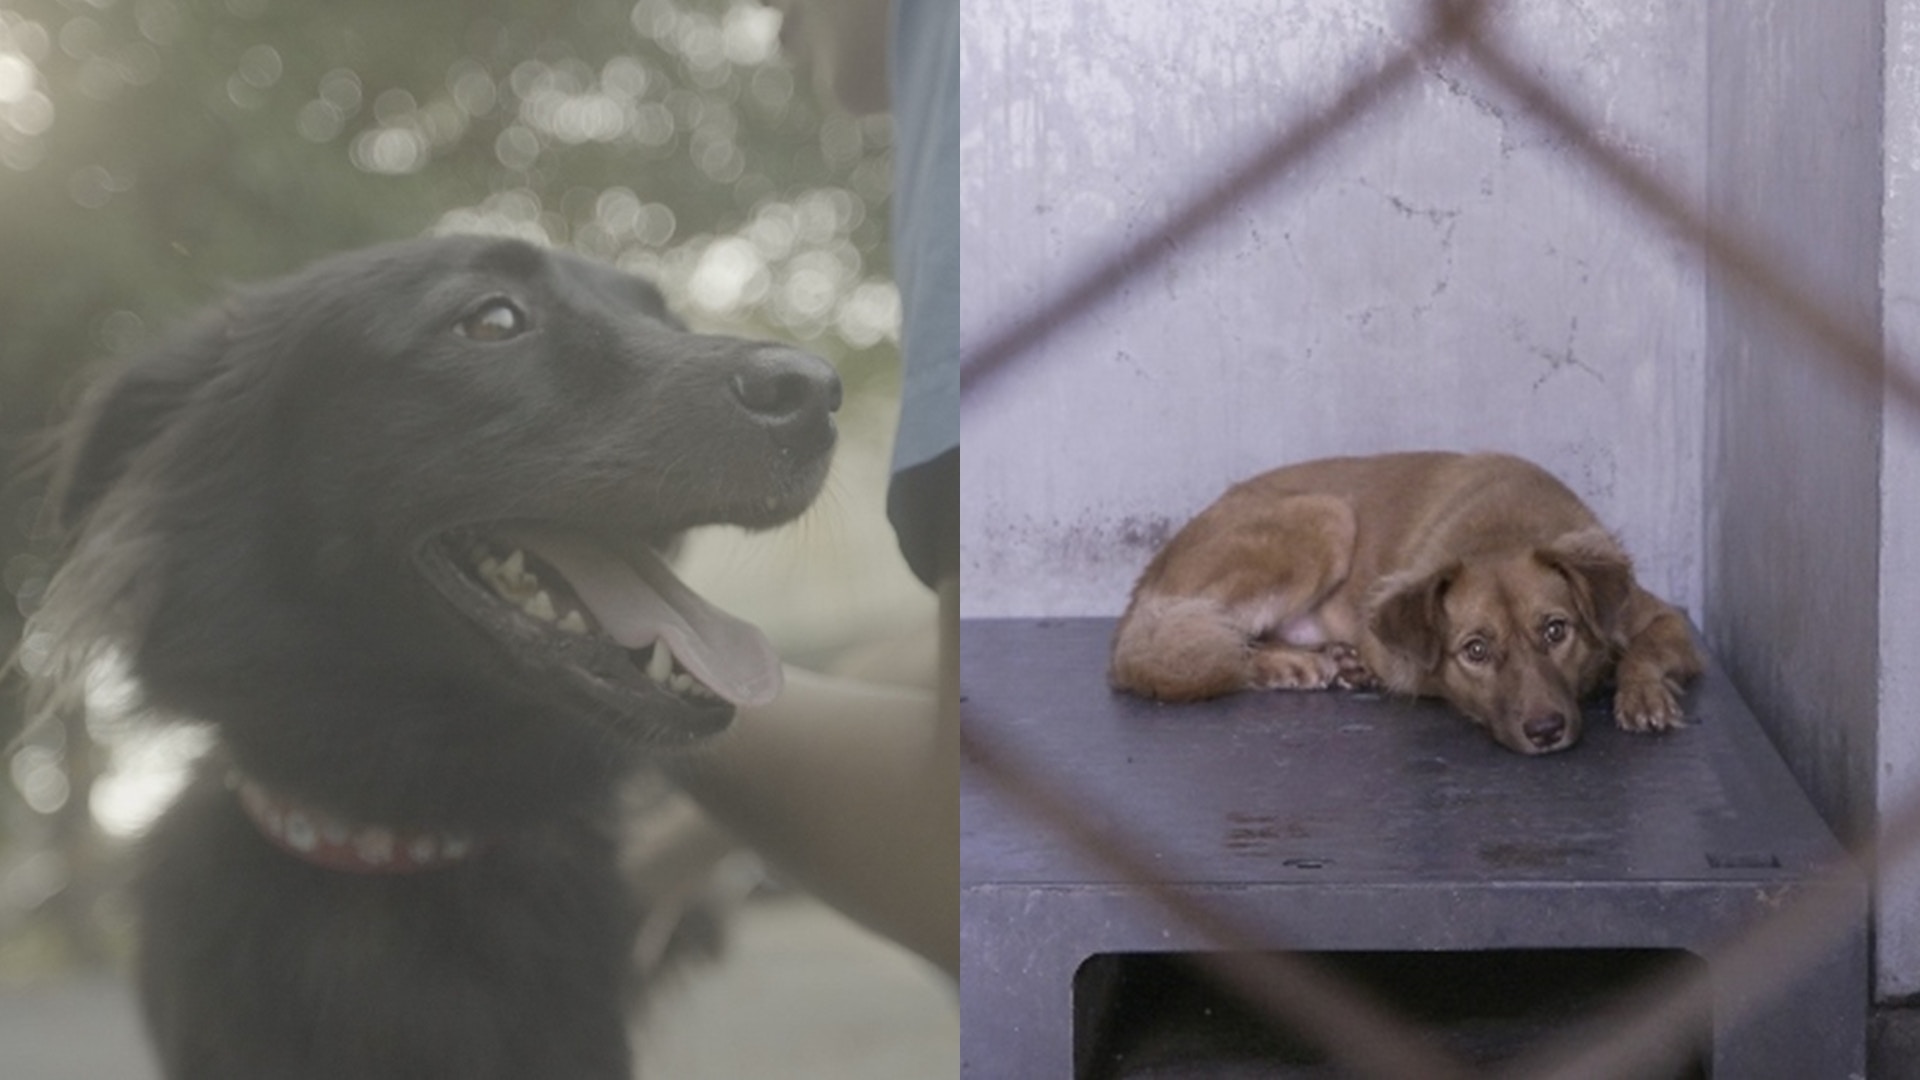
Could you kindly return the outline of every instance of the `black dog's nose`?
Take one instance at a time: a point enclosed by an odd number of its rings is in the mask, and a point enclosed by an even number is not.
[[[1567,722],[1562,714],[1556,712],[1526,720],[1523,725],[1523,731],[1529,741],[1537,747],[1544,748],[1553,746],[1561,741],[1567,730]]]
[[[842,384],[835,370],[820,358],[798,350],[778,347],[760,350],[746,360],[732,376],[729,385],[736,401],[782,445],[801,450],[820,449],[831,442],[833,429],[831,414],[841,406]]]

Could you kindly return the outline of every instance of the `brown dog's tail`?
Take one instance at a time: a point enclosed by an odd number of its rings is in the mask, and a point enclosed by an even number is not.
[[[1229,620],[1216,602],[1207,599],[1148,596],[1137,596],[1116,628],[1109,679],[1114,688],[1162,701],[1194,701],[1243,690],[1251,683],[1251,651],[1244,631]]]

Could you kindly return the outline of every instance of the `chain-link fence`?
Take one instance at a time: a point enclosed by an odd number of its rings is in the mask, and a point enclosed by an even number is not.
[[[1516,116],[1566,147],[1595,192],[1605,192],[1636,217],[1695,249],[1719,287],[1740,292],[1804,337],[1808,346],[1795,350],[1812,375],[1881,402],[1889,418],[1920,417],[1920,381],[1913,366],[1884,344],[1883,325],[1833,303],[1825,282],[1804,279],[1797,263],[1782,260],[1634,155],[1595,135],[1604,128],[1502,32],[1512,5],[1471,0],[1432,0],[1423,6],[1424,27],[1315,108],[1275,130],[1268,142],[1209,187],[1189,194],[1152,228],[1137,231],[1085,267],[1051,274],[1057,284],[1029,311],[995,321],[991,333],[968,345],[962,377],[964,412],[993,410],[995,387],[1045,362],[1042,345],[1110,303],[1165,264],[1184,242],[1230,225],[1249,198],[1285,201],[1346,132],[1427,77],[1470,80],[1519,105]],[[1470,1068],[1441,1048],[1433,1033],[1300,956],[1274,953],[1259,928],[1240,924],[1189,891],[1157,885],[1160,868],[1143,843],[1128,843],[1127,807],[1084,804],[1061,784],[1054,768],[994,736],[992,725],[974,722],[963,733],[968,786],[990,788],[1062,843],[1148,891],[1167,914],[1212,945],[1192,958],[1212,977],[1275,1024],[1307,1033],[1336,1065],[1359,1076],[1422,1077],[1464,1076]],[[1760,989],[1712,1008],[1715,1026],[1736,1027],[1751,1008],[1859,927],[1860,910],[1847,898],[1920,853],[1920,793],[1881,792],[1877,843],[1859,839],[1826,873],[1833,888],[1808,888],[1704,958],[1720,983]],[[1601,1021],[1532,1046],[1502,1074],[1529,1077],[1627,1077],[1671,1074],[1693,1058],[1707,988],[1705,972],[1693,968],[1673,977],[1645,981],[1600,1012]],[[963,1017],[967,1037],[1004,1017]]]

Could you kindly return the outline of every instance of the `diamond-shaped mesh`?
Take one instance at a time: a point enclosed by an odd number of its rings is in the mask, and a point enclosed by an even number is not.
[[[1866,394],[1884,393],[1889,410],[1920,418],[1920,381],[1913,366],[1890,352],[1877,323],[1866,325],[1823,304],[1813,283],[1761,255],[1760,248],[1629,156],[1595,138],[1600,126],[1532,68],[1499,34],[1502,5],[1474,0],[1430,0],[1425,32],[1271,138],[1263,148],[1212,187],[1192,194],[1156,227],[1124,243],[1073,276],[1032,310],[1000,323],[989,338],[969,345],[962,369],[962,410],[993,407],[986,390],[1017,366],[1038,363],[1042,340],[1098,310],[1136,279],[1157,267],[1179,243],[1217,224],[1238,202],[1283,186],[1329,146],[1340,132],[1378,110],[1396,92],[1438,66],[1495,87],[1521,105],[1526,119],[1557,138],[1624,206],[1695,246],[1720,279],[1786,318],[1818,346],[1793,353],[1822,377],[1855,383]],[[1022,760],[975,725],[963,725],[964,762],[974,782],[990,784],[1075,847],[1148,889],[1168,914],[1201,931],[1217,950],[1199,959],[1211,975],[1273,1020],[1294,1030],[1313,1032],[1331,1059],[1356,1075],[1435,1078],[1468,1075],[1468,1068],[1442,1051],[1434,1035],[1303,961],[1265,951],[1259,935],[1172,889],[1156,888],[1152,860],[1110,834],[1115,812],[1075,804],[1061,794],[1043,762]],[[1537,1047],[1503,1072],[1515,1076],[1622,1076],[1651,1074],[1687,1062],[1705,980],[1695,977],[1642,985],[1625,996],[1604,1022]],[[1846,934],[1859,912],[1844,899],[1853,890],[1812,888],[1706,957],[1718,980],[1734,986],[1781,988]],[[1889,866],[1920,854],[1920,790],[1880,816],[1879,845],[1864,844],[1828,873],[1832,881],[1854,886],[1877,865]],[[1715,1024],[1738,1025],[1741,1016],[1716,1001]],[[1739,998],[1749,1007],[1764,999],[1765,990]]]

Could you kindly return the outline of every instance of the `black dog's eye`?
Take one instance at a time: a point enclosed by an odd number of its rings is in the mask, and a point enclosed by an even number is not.
[[[1488,663],[1492,657],[1490,645],[1485,639],[1475,637],[1469,640],[1461,647],[1460,654],[1467,663],[1478,666]]]
[[[463,337],[482,342],[494,342],[506,340],[525,332],[528,327],[527,315],[509,299],[497,298],[488,301],[456,324],[456,329]]]
[[[1543,628],[1542,633],[1545,640],[1549,645],[1557,645],[1562,643],[1568,638],[1570,631],[1570,625],[1567,620],[1555,617],[1546,621]]]

